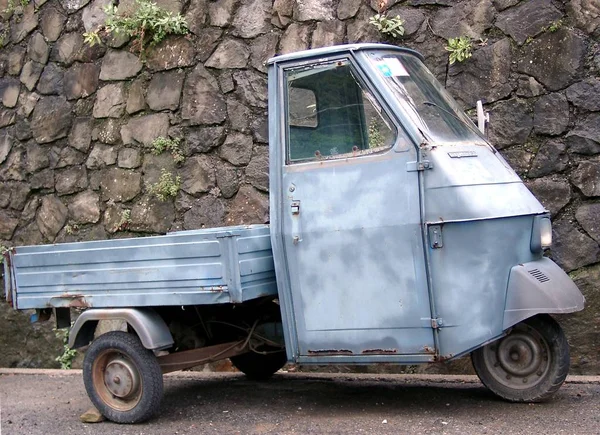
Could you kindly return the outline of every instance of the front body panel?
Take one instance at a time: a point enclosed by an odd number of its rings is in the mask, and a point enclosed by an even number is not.
[[[450,359],[470,350],[502,334],[507,285],[511,269],[514,265],[540,258],[541,254],[533,254],[530,249],[530,238],[533,221],[532,215],[517,217],[445,223],[441,227],[441,236],[443,240],[443,247],[436,249],[430,247],[431,271],[434,297],[441,326],[439,331],[440,359]]]

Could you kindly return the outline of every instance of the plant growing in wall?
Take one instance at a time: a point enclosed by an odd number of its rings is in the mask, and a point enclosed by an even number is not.
[[[557,31],[561,28],[563,27],[563,20],[561,19],[554,21],[548,26],[543,29],[543,31],[548,31],[552,33],[556,32]]]
[[[390,36],[396,38],[398,38],[404,35],[405,30],[403,26],[404,22],[398,14],[394,17],[389,17],[385,14],[381,13],[375,15],[369,19],[369,23],[377,28],[380,33],[386,36]]]
[[[3,13],[8,14],[10,14],[14,12],[19,12],[17,13],[22,14],[23,11],[17,11],[17,7],[19,6],[22,8],[28,7],[30,0],[19,0],[18,3],[14,0],[8,0],[7,5],[7,6],[3,11]]]
[[[158,6],[149,0],[136,0],[136,6],[131,13],[119,14],[117,6],[110,4],[103,10],[107,16],[104,27],[96,31],[84,33],[84,39],[88,44],[93,45],[101,42],[100,34],[125,34],[133,39],[131,50],[139,53],[143,57],[146,49],[163,41],[168,35],[173,34],[186,35],[189,31],[187,23],[182,14],[174,14]]]
[[[448,45],[444,48],[450,52],[449,56],[449,60],[450,66],[456,62],[462,62],[472,56],[472,42],[470,37],[466,36],[461,36],[457,38],[452,38],[448,39]]]
[[[160,176],[158,182],[152,184],[148,184],[147,187],[149,193],[154,195],[161,201],[167,201],[171,197],[175,197],[179,191],[181,186],[181,177],[179,176],[174,177],[172,173],[163,168]]]
[[[176,138],[172,139],[163,137],[162,136],[155,139],[151,144],[152,148],[152,153],[155,155],[159,155],[166,151],[170,152],[176,164],[182,163],[186,160],[180,148],[181,140],[180,138]]]
[[[123,231],[127,229],[131,223],[132,222],[131,217],[131,210],[127,209],[126,209],[122,211],[117,227],[117,231]]]
[[[4,261],[4,254],[12,248],[2,245],[0,245],[0,265],[2,265]],[[0,271],[1,273],[1,269]]]

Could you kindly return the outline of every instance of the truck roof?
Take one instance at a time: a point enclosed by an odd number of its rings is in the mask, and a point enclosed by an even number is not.
[[[346,44],[307,50],[276,56],[269,59],[267,64],[272,64],[280,62],[317,56],[329,55],[354,51],[379,49],[399,51],[409,53],[418,57],[419,59],[424,60],[423,56],[415,50],[388,44],[366,43],[359,43],[357,44]]]

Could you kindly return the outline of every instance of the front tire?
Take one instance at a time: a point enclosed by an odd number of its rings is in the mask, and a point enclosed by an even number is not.
[[[476,350],[471,354],[473,365],[477,374],[484,385],[497,395],[511,402],[537,402],[548,400],[560,387],[566,378],[569,370],[569,346],[560,325],[548,315],[542,314],[528,319],[514,326],[508,335],[495,342],[491,343]]]
[[[113,331],[102,335],[93,341],[86,353],[83,366],[83,375],[85,387],[89,398],[100,413],[110,420],[117,423],[138,423],[146,420],[153,416],[159,409],[163,393],[163,381],[161,369],[153,352],[143,347],[138,337],[133,334],[120,331]]]

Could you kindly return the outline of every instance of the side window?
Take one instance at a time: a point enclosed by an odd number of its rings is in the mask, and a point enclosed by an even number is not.
[[[299,87],[291,87],[289,90],[289,125],[292,127],[305,127],[316,128],[318,125],[318,120],[316,110],[316,98],[315,94],[312,90]]]
[[[287,125],[288,131],[287,162],[298,162],[314,160],[344,158],[369,154],[386,150],[392,147],[396,138],[396,129],[369,91],[355,78],[348,61],[337,61],[331,63],[316,65],[286,71],[287,93]]]

